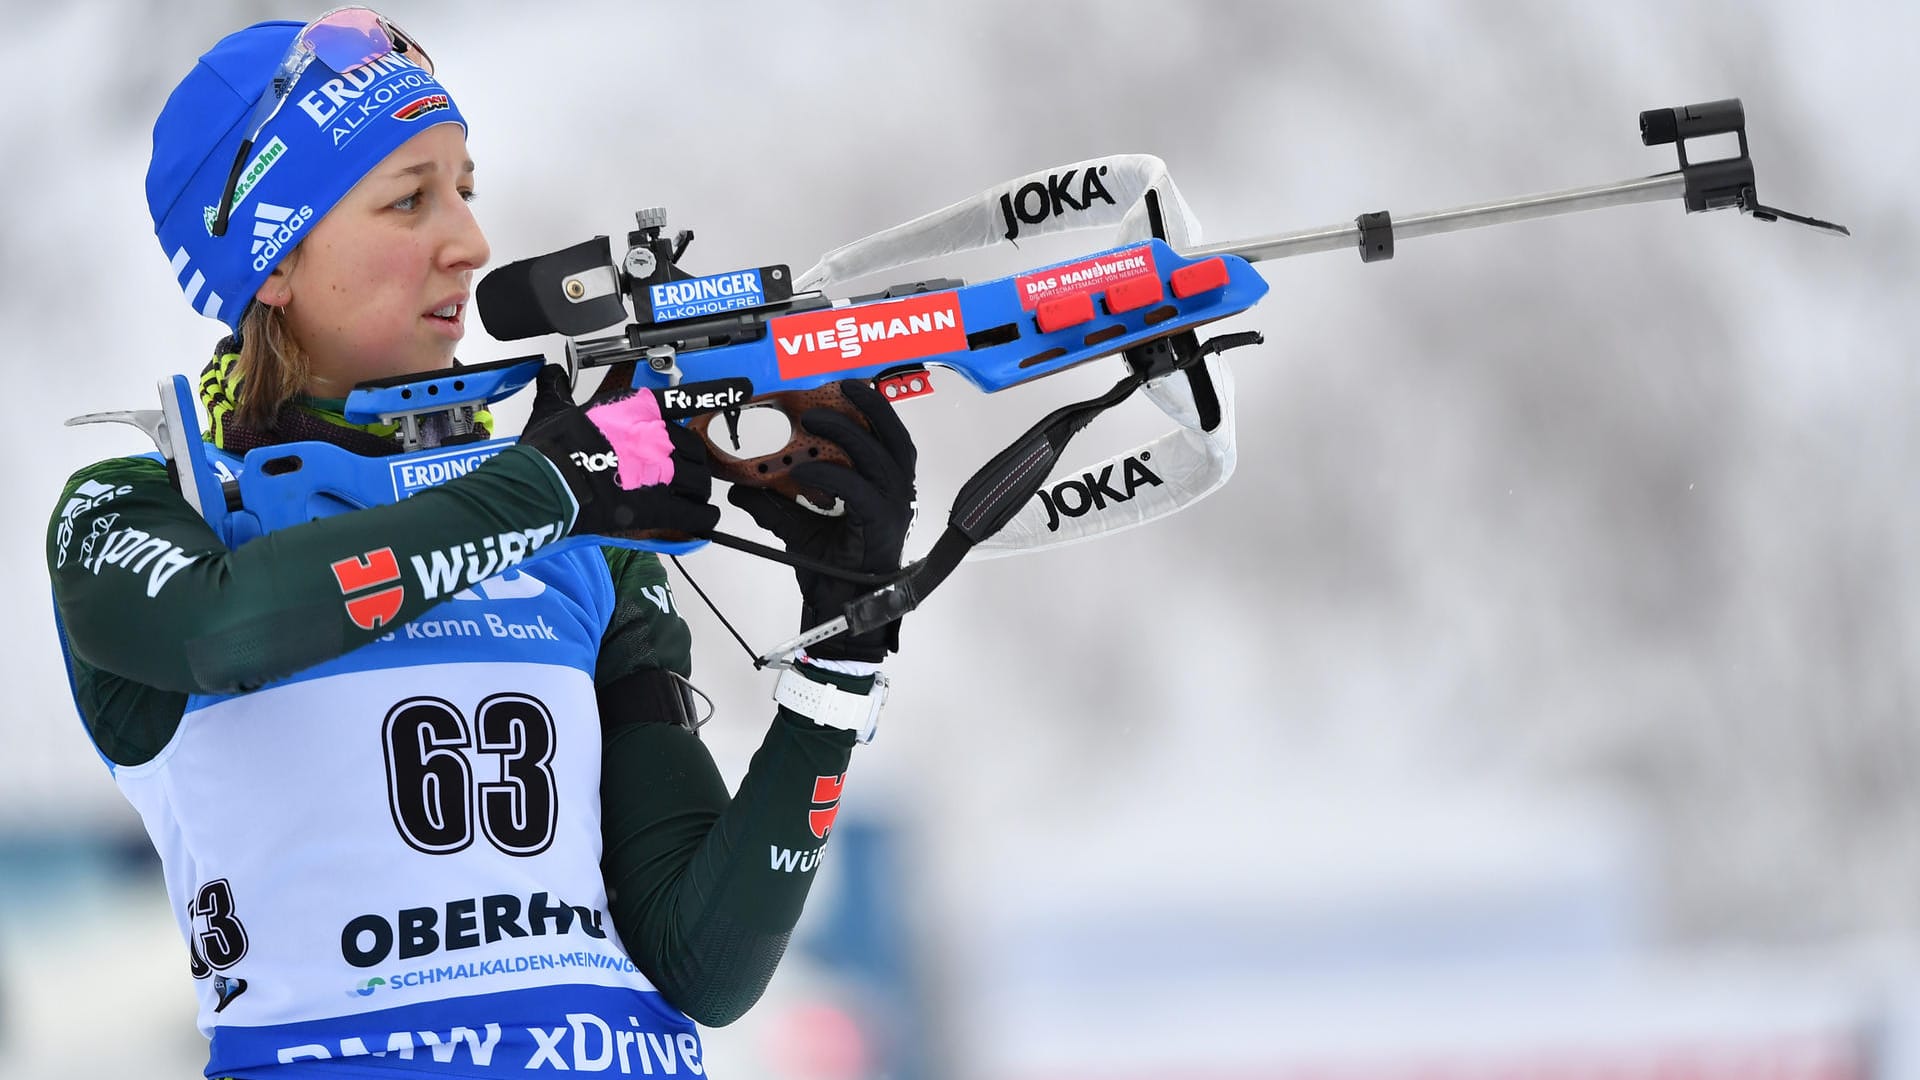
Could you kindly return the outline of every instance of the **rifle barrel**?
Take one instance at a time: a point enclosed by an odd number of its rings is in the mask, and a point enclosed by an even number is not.
[[[1392,220],[1392,236],[1396,240],[1443,234],[1510,222],[1552,217],[1608,207],[1653,202],[1684,197],[1687,181],[1681,171],[1646,177],[1430,212]],[[1329,251],[1356,249],[1363,235],[1357,222],[1303,231],[1200,246],[1181,251],[1184,256],[1197,258],[1227,253],[1252,262]]]

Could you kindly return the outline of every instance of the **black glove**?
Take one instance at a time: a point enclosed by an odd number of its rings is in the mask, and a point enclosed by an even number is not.
[[[550,363],[538,374],[532,413],[518,442],[536,448],[556,466],[580,506],[570,534],[699,536],[716,525],[720,510],[711,504],[711,476],[705,443],[682,425],[663,421],[650,390],[595,400],[590,409],[574,405],[566,370]]]
[[[871,431],[851,417],[827,408],[809,409],[799,417],[800,427],[839,446],[853,464],[852,468],[813,460],[793,466],[790,476],[801,485],[841,500],[845,514],[829,516],[771,491],[734,485],[728,500],[751,515],[759,526],[781,538],[789,552],[852,571],[886,573],[899,569],[905,539],[914,514],[916,449],[908,432],[885,397],[864,380],[841,381],[840,389],[867,419]],[[877,588],[796,567],[802,598],[802,630],[843,614],[844,604]],[[858,636],[843,634],[808,648],[810,656],[876,662],[898,648],[898,620],[885,627]]]

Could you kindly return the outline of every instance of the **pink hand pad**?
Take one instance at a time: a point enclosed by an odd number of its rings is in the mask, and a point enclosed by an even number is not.
[[[642,390],[622,399],[588,409],[586,415],[611,445],[619,461],[617,480],[621,488],[630,490],[645,486],[668,483],[674,476],[673,447],[654,396],[650,391]]]

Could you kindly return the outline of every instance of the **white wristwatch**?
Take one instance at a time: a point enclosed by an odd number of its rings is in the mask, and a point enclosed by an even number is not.
[[[871,693],[859,694],[809,677],[792,665],[782,669],[774,687],[773,698],[777,703],[822,725],[855,731],[858,743],[870,743],[876,731],[879,714],[888,694],[889,682],[885,673],[874,673]]]

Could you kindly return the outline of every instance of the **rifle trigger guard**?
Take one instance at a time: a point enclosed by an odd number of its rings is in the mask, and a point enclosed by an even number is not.
[[[735,451],[740,448],[737,425],[743,410],[737,407],[694,416],[687,425],[707,443],[713,477],[730,483],[771,490],[793,499],[807,490],[791,478],[791,467],[809,461],[821,461],[851,467],[851,461],[835,443],[804,430],[799,419],[812,408],[828,408],[851,417],[866,427],[865,415],[847,399],[834,382],[807,390],[776,392],[753,399],[748,406],[775,408],[785,416],[791,433],[787,443],[773,452],[745,459],[728,452],[716,437],[713,425],[717,417],[726,423]],[[818,491],[808,492],[814,506],[832,506],[835,500]]]

